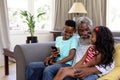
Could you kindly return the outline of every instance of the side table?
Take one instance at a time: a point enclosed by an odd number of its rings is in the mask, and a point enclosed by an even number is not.
[[[5,75],[9,75],[9,58],[8,60],[9,57],[14,58],[13,51],[5,48],[3,48],[4,53],[3,51],[4,59],[5,71]]]
[[[55,41],[57,36],[61,36],[62,31],[54,30],[49,32],[52,33],[53,33],[54,37],[54,41]]]

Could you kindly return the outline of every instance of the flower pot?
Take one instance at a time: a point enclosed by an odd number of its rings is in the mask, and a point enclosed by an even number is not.
[[[27,43],[37,43],[37,36],[28,36],[26,42]]]

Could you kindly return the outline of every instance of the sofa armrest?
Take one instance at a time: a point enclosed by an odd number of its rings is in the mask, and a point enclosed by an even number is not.
[[[17,78],[16,80],[25,80],[25,73],[26,67],[29,63],[34,62],[43,61],[46,57],[50,55],[50,50],[51,50],[50,46],[52,46],[56,43],[52,42],[48,42],[44,43],[36,43],[28,44],[16,45],[14,50],[14,54],[16,62],[16,70],[17,76],[16,74]]]

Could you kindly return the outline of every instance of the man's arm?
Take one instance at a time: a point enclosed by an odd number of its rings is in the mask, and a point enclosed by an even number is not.
[[[95,67],[85,67],[84,69],[82,68],[79,69],[79,76],[76,77],[81,78],[83,79],[88,76],[94,74],[101,74],[101,72]]]
[[[84,78],[90,75],[95,74],[99,74],[97,75],[102,76],[110,72],[114,67],[114,63],[115,62],[111,63],[111,65],[106,66],[106,68],[101,65],[98,66],[97,64],[95,67],[90,67],[80,68],[79,71],[80,72],[78,77],[80,78]]]

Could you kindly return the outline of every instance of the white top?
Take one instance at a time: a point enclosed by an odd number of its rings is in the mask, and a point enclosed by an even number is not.
[[[88,44],[83,44],[83,43],[82,41],[82,45],[80,41],[79,45],[78,50],[77,48],[76,54],[74,58],[73,65],[75,64],[82,59],[82,58],[90,45]],[[114,67],[114,62],[110,65],[112,66],[106,66],[106,68],[105,68],[102,66],[96,66],[98,65],[94,66],[102,73],[97,75],[102,76],[106,74],[111,71]],[[81,39],[80,38],[80,40],[81,40]],[[85,41],[85,43],[86,43],[86,42]]]

